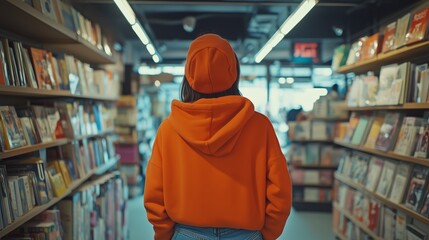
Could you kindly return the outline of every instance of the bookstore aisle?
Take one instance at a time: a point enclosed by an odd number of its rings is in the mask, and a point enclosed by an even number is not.
[[[332,215],[327,213],[319,213],[299,212],[292,210],[290,217],[282,234],[279,238],[279,240],[302,240],[312,239],[323,240],[330,240],[335,239],[332,230]],[[143,197],[138,197],[128,201],[128,213],[129,235],[129,240],[153,239],[153,232],[152,225],[147,221],[145,209],[142,207]],[[304,226],[312,226],[309,228]]]

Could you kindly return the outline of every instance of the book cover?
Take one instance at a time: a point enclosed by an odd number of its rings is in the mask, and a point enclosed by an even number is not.
[[[414,69],[414,75],[413,82],[414,90],[412,100],[414,102],[421,102],[420,94],[421,84],[421,80],[423,76],[423,71],[427,70],[428,68],[428,64],[422,64],[420,65],[416,65]]]
[[[11,200],[11,194],[10,190],[8,186],[8,182],[7,178],[8,178],[5,165],[0,165],[0,180],[1,196],[2,212],[4,213],[3,218],[4,216],[5,223],[10,224],[14,219],[14,212]]]
[[[369,164],[368,173],[366,180],[365,186],[366,188],[367,189],[372,192],[375,191],[376,188],[378,184],[382,171],[384,163],[384,161],[383,160],[376,157],[372,157]]]
[[[291,163],[299,165],[305,164],[306,154],[305,145],[299,144],[292,144],[291,147]]]
[[[337,70],[340,67],[345,65],[347,60],[347,57],[349,53],[349,48],[347,45],[343,44],[334,49],[334,54],[332,59],[332,63],[331,67],[333,71]]]
[[[370,124],[371,120],[372,119],[368,116],[360,116],[358,125],[357,126],[353,134],[351,141],[352,144],[359,145],[361,144],[364,139],[365,141],[365,133],[369,132],[367,130],[367,129]]]
[[[348,143],[349,142],[351,141],[355,130],[359,123],[360,116],[353,112],[350,118],[346,134],[343,140],[343,141]]]
[[[414,155],[414,157],[423,158],[429,158],[429,124],[424,124],[424,126],[420,127],[419,130],[418,138]]]
[[[335,151],[333,147],[329,145],[324,145],[326,146],[322,146],[320,152],[320,165],[326,166],[330,166],[334,165],[334,159],[333,161]]]
[[[23,59],[25,74],[26,77],[29,85],[33,88],[38,88],[38,85],[34,69],[30,59],[30,54],[27,48],[22,48]]]
[[[0,85],[11,85],[10,74],[7,63],[8,64],[5,54],[5,52],[0,38],[0,73],[2,74],[0,77]]]
[[[394,48],[397,49],[401,47],[405,44],[405,39],[408,28],[410,17],[411,14],[409,13],[405,15],[397,20],[396,30],[395,37],[395,41]]]
[[[429,218],[429,187],[428,187],[424,196],[424,200],[421,208],[420,213],[427,218]]]
[[[377,33],[372,35],[367,38],[364,45],[362,49],[361,60],[371,59],[372,58],[376,56],[379,52],[379,33]]]
[[[383,44],[381,52],[384,53],[389,51],[394,50],[395,37],[396,29],[396,21],[389,24],[385,27],[384,32]]]
[[[22,129],[19,129],[18,123],[16,122],[20,119],[15,119],[10,107],[6,106],[0,106],[0,117],[3,125],[3,129],[5,134],[6,149],[13,149],[15,148],[24,146],[24,141],[25,141]]]
[[[9,84],[7,84],[11,86],[15,85],[16,80],[12,63],[13,63],[12,60],[10,48],[8,39],[1,39],[2,43],[2,47],[4,52],[4,58],[7,68],[7,70],[9,78]]]
[[[61,172],[64,178],[66,184],[69,185],[73,182],[73,180],[70,174],[70,172],[67,165],[65,160],[60,160],[56,161]]]
[[[55,7],[56,1],[54,0],[33,0],[33,7],[56,22],[60,22],[55,9],[56,9],[56,5]]]
[[[384,121],[384,115],[378,114],[374,117],[374,118],[372,122],[371,127],[370,129],[364,145],[366,147],[371,148],[375,148],[375,144],[382,125]]]
[[[21,51],[20,43],[16,42],[12,42],[12,45],[14,53],[16,63],[18,78],[19,86],[27,86],[27,80],[25,75],[23,58],[22,49]]]
[[[14,86],[21,86],[21,84],[19,74],[19,70],[17,65],[17,61],[16,58],[15,53],[12,47],[9,47],[10,58],[11,58],[12,73],[14,77],[13,87]]]
[[[304,201],[307,202],[319,202],[319,189],[317,188],[304,188]]]
[[[21,199],[21,195],[19,189],[18,177],[17,176],[13,176],[9,175],[8,178],[8,180],[14,184],[15,192],[16,201],[18,210],[18,216],[22,216],[24,213],[23,204]]]
[[[392,184],[392,180],[395,174],[397,165],[393,162],[386,160],[385,160],[381,176],[380,177],[379,183],[376,190],[376,193],[386,198],[389,194],[391,189]]]
[[[319,183],[323,185],[332,185],[333,183],[333,172],[330,170],[320,170],[319,173]]]
[[[47,170],[48,174],[55,196],[58,197],[62,196],[67,192],[67,188],[64,181],[63,177],[61,173],[57,171],[56,167],[51,165],[52,166],[48,166]]]
[[[379,80],[379,88],[376,97],[376,105],[388,105],[392,100],[392,91],[394,87],[394,83],[397,78],[397,74],[399,66],[398,64],[389,64],[391,65],[386,65],[381,67],[380,71]],[[397,94],[397,98],[399,97],[399,93],[394,93]],[[393,99],[395,99],[395,96],[393,96]]]
[[[411,74],[411,64],[410,62],[406,62],[399,65],[396,74],[396,80],[393,82],[398,84],[397,89],[399,90],[397,91],[392,86],[392,93],[391,100],[388,104],[393,105],[402,104],[409,101],[410,100],[408,95],[409,91]],[[398,99],[396,93],[399,92],[399,97]],[[399,83],[401,83],[400,87]]]
[[[404,213],[398,211],[396,215],[395,228],[395,235],[396,239],[406,239],[406,227],[409,221]]]
[[[398,204],[402,203],[404,195],[406,191],[407,185],[411,171],[411,165],[406,163],[400,163],[397,168],[396,174],[393,183],[392,189],[394,189],[394,191],[392,190],[390,195],[389,198],[392,202],[394,202]]]
[[[36,78],[38,83],[38,87],[41,89],[46,89],[51,90],[55,89],[55,79],[51,79],[53,74],[51,70],[50,65],[49,55],[47,51],[39,49],[34,48],[30,48],[30,51],[33,64],[36,75]]]
[[[320,157],[320,146],[319,144],[315,144],[311,143],[313,144],[307,144],[305,148],[306,154],[306,156],[304,164],[307,165],[319,165]]]
[[[63,17],[64,22],[64,26],[71,30],[71,31],[76,32],[76,28],[75,23],[73,17],[72,9],[70,5],[61,1],[59,1],[60,5],[60,7]]]
[[[423,123],[423,119],[422,118],[412,117],[404,117],[399,133],[394,150],[395,153],[401,155],[410,156],[414,153],[417,141],[418,136],[418,132],[420,128]]]
[[[429,17],[429,8],[426,8],[414,13],[411,22],[410,26],[407,33],[405,37],[405,45],[406,45],[421,41],[426,38],[427,34],[428,23]]]
[[[415,211],[418,211],[420,207],[422,200],[424,197],[424,193],[426,185],[426,181],[428,178],[429,168],[423,166],[417,165],[415,165],[411,175],[411,179],[408,188],[408,192],[406,196],[405,205],[409,208]]]
[[[31,108],[35,118],[36,122],[36,126],[39,133],[41,139],[44,143],[53,141],[54,138],[48,121],[47,116],[46,110],[44,106],[40,106],[32,105]]]
[[[429,82],[429,70],[423,70],[421,74],[420,85],[418,88],[419,92],[418,97],[419,95],[418,101],[423,103],[428,102]]]
[[[319,171],[317,170],[305,170],[304,173],[304,183],[307,184],[319,184],[319,179],[320,179],[319,175]]]
[[[382,206],[381,206],[380,202],[379,202],[375,200],[370,200],[369,205],[369,211],[368,213],[369,217],[367,227],[373,232],[377,233],[379,225],[380,219],[380,214],[382,210]]]
[[[19,217],[18,205],[18,201],[16,197],[16,192],[15,185],[13,181],[8,179],[8,185],[10,190],[10,194],[11,198],[10,197],[11,202],[13,215],[15,219]]]
[[[364,194],[363,196],[362,192],[357,191],[354,196],[353,204],[354,203],[352,214],[359,222],[363,222],[363,211],[362,213]]]
[[[395,219],[396,215],[394,211],[392,209],[385,207],[384,212],[384,218],[383,216],[384,223],[383,221],[384,227],[384,234],[383,238],[386,240],[395,240]]]
[[[67,65],[65,57],[65,55],[60,53],[54,53],[53,55],[57,61],[58,63],[58,67],[59,75],[62,80],[60,83],[59,88],[59,89],[64,90],[70,90],[68,72]]]
[[[39,143],[36,128],[33,123],[33,121],[30,114],[28,109],[17,109],[16,111],[19,118],[21,122],[24,132],[24,134],[28,144],[33,145]]]
[[[383,123],[381,127],[375,144],[375,148],[382,151],[390,151],[395,143],[401,119],[401,113],[397,112],[388,112],[385,116],[385,118]]]

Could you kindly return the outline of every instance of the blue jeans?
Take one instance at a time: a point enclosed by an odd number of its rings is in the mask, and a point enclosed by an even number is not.
[[[261,233],[258,231],[245,230],[241,229],[221,228],[194,227],[180,224],[176,224],[175,229],[174,236],[173,234],[172,240],[263,240]]]

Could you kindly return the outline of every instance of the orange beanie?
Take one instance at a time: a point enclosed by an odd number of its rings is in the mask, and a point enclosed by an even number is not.
[[[234,51],[228,42],[228,41],[215,34],[206,34],[199,37],[192,42],[189,48],[185,68],[185,75],[188,82],[192,89],[198,92],[206,94],[216,93],[224,91],[232,87],[232,86],[237,79],[237,63]]]

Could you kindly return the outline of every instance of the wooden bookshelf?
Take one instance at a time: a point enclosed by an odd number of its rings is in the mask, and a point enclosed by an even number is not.
[[[424,223],[425,224],[429,225],[429,219],[422,215],[404,206],[404,205],[393,202],[386,198],[368,190],[363,186],[360,184],[354,182],[350,179],[339,174],[336,174],[335,177],[338,180],[342,183],[347,185],[367,195],[374,197],[388,207],[403,212],[407,215]]]
[[[60,139],[47,143],[43,143],[27,146],[22,147],[10,150],[7,150],[3,152],[0,152],[0,159],[4,159],[16,156],[33,152],[43,149],[64,145],[70,142],[70,140],[68,139]]]
[[[328,121],[330,122],[335,121],[347,121],[350,119],[348,118],[336,118],[324,117],[326,118],[322,117],[316,117],[309,119],[312,121]]]
[[[118,99],[115,97],[100,96],[80,95],[73,95],[70,91],[64,90],[54,90],[38,89],[29,87],[11,86],[0,86],[0,96],[21,96],[33,98],[69,98],[84,99],[104,101],[115,101]]]
[[[391,151],[386,152],[366,147],[362,146],[354,145],[355,144],[346,143],[339,141],[334,141],[335,144],[351,149],[366,153],[384,157],[396,160],[425,166],[429,166],[429,159],[418,158],[410,156],[405,156],[397,154]]]
[[[332,185],[320,184],[308,184],[304,183],[300,184],[293,183],[292,186],[295,187],[306,187],[321,188],[332,188]]]
[[[22,216],[16,219],[9,225],[4,228],[5,229],[0,230],[0,239],[4,237],[30,220],[46,210],[53,206],[76,190],[87,180],[95,174],[99,175],[105,172],[111,168],[114,161],[116,163],[120,158],[116,157],[107,164],[91,171],[91,172],[84,177],[80,179],[73,182],[68,188],[65,194],[59,197],[52,198],[50,202],[43,205],[34,207],[34,208]]]
[[[305,140],[307,139],[304,139],[300,140],[291,140],[292,143],[331,143],[334,141],[330,140],[319,140],[311,139]]]
[[[337,69],[336,73],[346,73],[353,72],[357,74],[364,73],[371,70],[376,70],[380,68],[384,65],[400,62],[405,60],[404,59],[410,60],[426,56],[429,49],[429,41],[425,41],[423,42],[408,46],[405,46],[399,49],[391,51],[386,53],[382,53],[371,59],[360,61],[354,64],[343,66]]]
[[[112,129],[113,130],[109,130],[94,134],[86,135],[77,137],[73,140],[81,140],[91,138],[103,137],[104,136],[115,133],[116,132]]]
[[[361,222],[357,220],[354,216],[347,211],[338,206],[338,204],[334,202],[333,205],[333,207],[339,211],[341,213],[348,219],[351,221],[366,233],[371,236],[374,240],[384,240],[382,239],[384,238],[380,237],[372,231],[366,226]]]
[[[85,62],[93,64],[109,64],[114,63],[114,59],[85,40],[81,39],[76,33],[40,12],[23,1],[11,0],[2,0],[0,3],[0,28],[7,30],[41,43],[50,50],[56,50],[70,54]]]
[[[116,166],[120,158],[121,157],[117,156],[111,159],[106,163],[98,168],[96,170],[94,173],[96,175],[101,175],[111,169],[115,166]]]
[[[378,106],[374,106],[356,107],[347,107],[346,109],[349,111],[377,111],[384,110],[389,111],[393,110],[398,111],[417,110],[429,110],[429,103],[406,103],[402,105]]]

